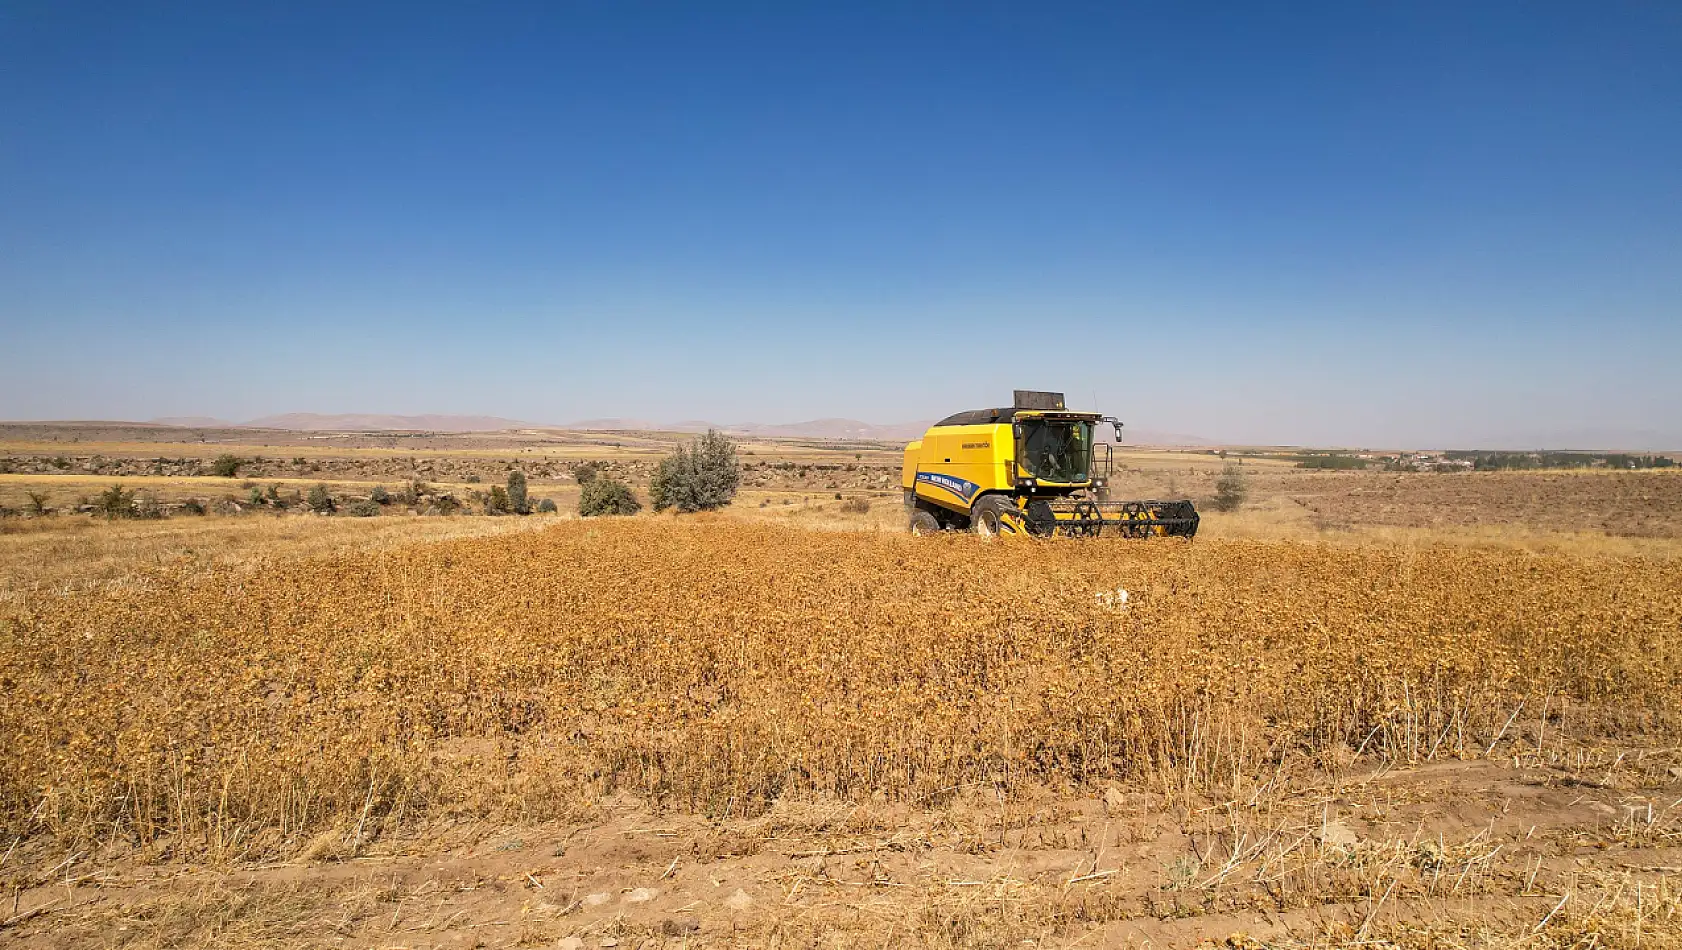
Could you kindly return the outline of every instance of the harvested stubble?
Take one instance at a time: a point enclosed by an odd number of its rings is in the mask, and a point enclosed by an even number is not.
[[[1673,734],[1682,697],[1682,566],[1636,558],[1576,558],[1457,548],[1402,552],[1286,542],[986,543],[978,538],[819,533],[708,518],[561,524],[544,531],[303,560],[267,573],[221,571],[158,581],[147,591],[87,593],[40,601],[0,625],[0,813],[10,834],[50,835],[66,846],[113,840],[230,858],[289,851],[334,832],[351,847],[406,825],[464,813],[513,821],[572,814],[616,789],[711,813],[751,813],[783,795],[925,799],[973,782],[1058,784],[1114,777],[1192,784],[1227,784],[1300,756],[1334,767],[1354,754],[1403,759],[1479,754],[1535,739],[1510,720],[1522,702],[1554,712],[1546,735]]]

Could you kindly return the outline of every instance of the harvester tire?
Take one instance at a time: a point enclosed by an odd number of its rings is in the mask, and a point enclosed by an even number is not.
[[[910,514],[909,530],[912,535],[920,536],[936,534],[941,531],[941,526],[933,514],[925,510],[917,509]]]
[[[1021,533],[1025,531],[1021,510],[1009,499],[1000,495],[987,495],[978,500],[972,509],[971,524],[974,533],[984,536]]]

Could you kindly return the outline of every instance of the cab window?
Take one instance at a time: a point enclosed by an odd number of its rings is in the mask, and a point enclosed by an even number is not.
[[[1047,482],[1074,483],[1086,481],[1089,475],[1092,453],[1092,424],[1088,422],[1030,421],[1021,425],[1021,465],[1032,476]]]

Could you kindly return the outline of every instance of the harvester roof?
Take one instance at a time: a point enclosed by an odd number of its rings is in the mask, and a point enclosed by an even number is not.
[[[1012,407],[969,410],[953,414],[934,424],[938,427],[948,426],[1002,424],[1011,424],[1019,413],[1026,413],[1035,418],[1070,420],[1099,421],[1102,414],[1091,412],[1054,411]]]
[[[1016,390],[1012,393],[1014,406],[1007,408],[977,409],[956,413],[936,423],[936,427],[945,426],[1008,424],[1013,423],[1019,413],[1028,413],[1034,418],[1056,420],[1101,421],[1102,415],[1092,412],[1067,412],[1064,394],[1059,392]]]

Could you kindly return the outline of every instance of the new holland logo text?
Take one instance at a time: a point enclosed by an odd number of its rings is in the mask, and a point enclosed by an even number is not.
[[[967,502],[972,497],[978,492],[979,486],[972,482],[952,476],[936,473],[919,473],[916,477],[918,481],[924,482],[952,493]]]

